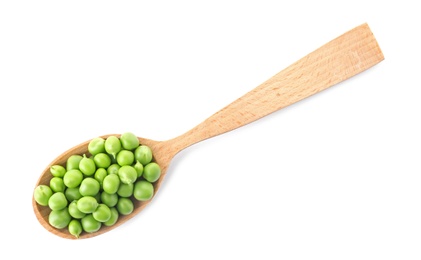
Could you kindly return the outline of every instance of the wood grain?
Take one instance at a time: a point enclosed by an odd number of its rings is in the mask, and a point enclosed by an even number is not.
[[[194,144],[204,140],[227,132],[250,123],[276,111],[315,94],[362,72],[384,60],[383,54],[369,26],[365,23],[349,31],[327,43],[294,63],[211,116],[195,127],[183,134],[167,141],[157,141],[139,137],[140,143],[151,147],[154,155],[153,159],[161,166],[162,172],[160,179],[154,185],[156,194],[167,173],[168,168],[174,156],[182,150]],[[68,157],[73,154],[88,154],[88,140],[66,151],[50,163],[42,173],[35,186],[42,184],[48,184],[52,176],[49,170],[51,165],[59,164],[64,166]],[[60,237],[68,239],[77,239],[65,229],[56,229],[49,225],[48,218],[50,211],[48,207],[39,206],[32,198],[32,203],[35,215],[42,226],[50,232]],[[152,200],[145,202],[133,200],[135,208],[132,214],[120,217],[117,223],[111,227],[103,226],[98,232],[92,233],[83,232],[79,239],[91,238],[107,232],[117,227],[141,212]],[[111,135],[121,136],[117,134],[102,135],[103,139]]]

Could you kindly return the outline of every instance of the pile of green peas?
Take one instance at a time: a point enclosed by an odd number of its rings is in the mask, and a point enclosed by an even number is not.
[[[125,132],[120,137],[110,136],[106,138],[98,137],[91,140],[88,145],[88,154],[74,154],[68,158],[65,165],[51,165],[50,170],[52,176],[49,185],[38,185],[35,189],[33,195],[35,200],[39,205],[49,207],[51,211],[48,218],[49,224],[55,228],[60,229],[67,228],[70,233],[78,239],[83,232],[91,233],[96,232],[103,226],[111,226],[116,223],[120,215],[127,215],[133,212],[134,208],[133,200],[144,201],[150,200],[154,194],[154,188],[153,183],[159,179],[161,174],[161,168],[153,159],[153,155],[150,147],[141,144],[136,136],[130,132]]]

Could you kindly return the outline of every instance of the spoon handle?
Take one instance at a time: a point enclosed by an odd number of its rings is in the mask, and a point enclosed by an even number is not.
[[[360,25],[327,43],[294,63],[216,113],[189,131],[171,140],[174,154],[189,146],[200,141],[219,135],[245,125],[287,106],[319,92],[351,77],[375,65],[384,59],[382,52],[368,25],[365,23]]]

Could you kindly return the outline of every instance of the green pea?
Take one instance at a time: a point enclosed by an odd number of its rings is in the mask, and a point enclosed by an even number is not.
[[[128,165],[124,165],[123,167],[122,165],[118,172],[118,177],[120,178],[121,182],[127,184],[134,183],[137,179],[137,172],[134,167]]]
[[[49,215],[49,224],[54,227],[58,229],[62,229],[68,226],[72,218],[69,213],[67,207],[64,208],[59,210],[52,210]]]
[[[97,208],[92,214],[95,220],[99,221],[100,222],[105,222],[109,220],[111,216],[111,211],[109,207],[105,204],[99,204]]]
[[[95,197],[89,196],[84,196],[77,201],[77,208],[82,212],[88,214],[94,212],[98,206],[99,205],[97,200]]]
[[[76,219],[72,219],[69,223],[68,225],[68,229],[69,233],[77,238],[79,238],[79,237],[83,230],[82,227],[80,220]]]
[[[66,170],[68,171],[74,169],[79,169],[79,163],[83,156],[74,154],[76,155],[72,155],[67,159],[66,164]]]
[[[117,154],[116,159],[117,163],[121,166],[130,165],[132,165],[134,161],[134,156],[133,152],[132,152],[128,150],[122,150]]]
[[[63,177],[64,184],[69,188],[74,188],[79,186],[83,179],[83,174],[80,170],[76,169],[70,169],[72,170],[68,170]]]
[[[52,177],[50,181],[50,188],[55,192],[64,192],[66,187],[62,178],[60,177]]]
[[[118,201],[116,207],[119,213],[123,215],[128,215],[133,212],[134,208],[134,205],[131,199],[130,198],[121,197]]]
[[[93,158],[94,161],[97,168],[108,168],[111,164],[111,159],[109,155],[105,153],[97,153]]]
[[[137,176],[138,178],[142,176],[144,170],[144,166],[138,161],[136,159],[136,163],[133,166],[135,169],[137,173]]]
[[[82,196],[95,196],[100,190],[100,184],[95,178],[89,177],[87,177],[82,180],[82,181],[79,188],[79,191]]]
[[[69,214],[74,218],[76,219],[80,219],[84,217],[86,214],[78,209],[77,205],[77,201],[75,200],[71,202],[70,203],[68,207]]]
[[[119,170],[121,166],[116,163],[112,164],[107,168],[107,173],[110,174],[118,174],[118,170]]]
[[[153,156],[152,155],[152,150],[147,146],[145,145],[141,145],[136,148],[134,153],[135,157],[135,159],[145,166],[147,164],[152,161]]]
[[[114,157],[116,156],[119,151],[120,153],[121,147],[121,143],[118,137],[114,136],[109,136],[105,141],[105,151],[110,154]]]
[[[34,190],[34,198],[37,203],[42,206],[48,206],[48,201],[53,194],[53,190],[47,185],[46,185],[40,184],[42,185],[38,185]]]
[[[53,194],[48,201],[48,206],[49,206],[51,210],[60,210],[67,207],[68,203],[67,199],[64,193],[62,192],[55,192],[57,193],[53,193]]]
[[[61,165],[52,165],[50,168],[50,172],[54,177],[58,177],[62,178],[66,172],[66,168]]]
[[[93,175],[95,173],[96,169],[95,161],[91,158],[88,157],[84,154],[82,159],[80,160],[79,167],[80,170],[84,175],[89,176]]]
[[[88,150],[91,155],[95,156],[96,154],[105,152],[105,139],[101,138],[102,137],[98,137],[91,140],[88,145]]]
[[[114,207],[110,207],[111,215],[110,219],[107,221],[103,223],[106,226],[110,226],[114,225],[117,221],[119,217],[119,213],[117,209]]]
[[[154,188],[152,184],[150,182],[143,180],[139,180],[135,183],[134,188],[133,195],[136,200],[141,201],[146,201],[150,200],[153,196],[154,192]]]
[[[66,188],[65,191],[65,195],[68,201],[72,202],[72,201],[80,199],[82,196],[79,191],[79,186],[72,188]]]
[[[132,150],[136,149],[139,145],[139,140],[137,137],[137,136],[130,132],[125,132],[127,133],[123,133],[120,137],[120,140],[123,148],[128,150]]]
[[[109,208],[113,207],[117,204],[119,197],[119,195],[117,193],[111,194],[108,193],[104,191],[105,192],[101,192],[101,202],[108,206]]]
[[[133,183],[125,184],[126,183],[121,183],[117,192],[118,196],[123,197],[130,197],[133,193],[134,185]]]
[[[161,174],[161,170],[160,166],[156,163],[155,162],[151,162],[145,166],[144,165],[143,178],[152,183],[158,180]]]
[[[94,177],[99,183],[102,188],[103,181],[104,179],[107,175],[108,174],[106,169],[102,168],[98,168],[95,173],[94,176]]]
[[[112,194],[116,193],[119,187],[121,181],[120,180],[119,176],[115,174],[110,174],[106,176],[103,181],[103,187],[102,187],[104,191],[110,194]]]
[[[98,221],[94,218],[92,214],[87,214],[86,216],[81,219],[81,222],[82,228],[85,232],[92,233],[98,231],[101,227],[102,223]]]

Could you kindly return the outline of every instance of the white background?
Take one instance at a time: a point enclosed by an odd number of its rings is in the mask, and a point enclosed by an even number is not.
[[[1,233],[0,259],[16,259],[26,257],[60,259],[274,259],[421,259],[421,186],[420,65],[420,15],[416,1],[207,1],[30,1],[0,1],[0,87]],[[165,140],[180,135],[298,59],[339,35],[365,22],[369,24],[385,56],[383,62],[349,80],[237,130],[203,141],[184,150],[174,158],[163,185],[152,203],[131,221],[108,233],[91,239],[77,241],[62,239],[46,231],[35,218],[31,203],[33,189],[40,174],[55,157],[72,146],[100,135],[130,131],[137,135],[157,140]]]

